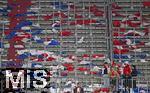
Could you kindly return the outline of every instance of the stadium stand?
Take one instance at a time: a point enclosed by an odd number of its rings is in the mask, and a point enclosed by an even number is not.
[[[47,68],[50,74],[51,81],[49,82],[52,83],[57,82],[57,87],[61,89],[63,88],[67,80],[73,80],[76,82],[82,82],[84,87],[88,90],[90,89],[88,85],[92,85],[92,89],[96,85],[101,87],[103,82],[102,78],[102,74],[98,71],[102,71],[104,62],[111,63],[115,62],[119,64],[122,63],[128,62],[133,65],[136,65],[139,72],[140,72],[137,78],[137,86],[146,85],[147,91],[146,93],[149,93],[148,88],[150,85],[150,68],[149,70],[150,64],[150,0],[0,0],[0,57],[0,65],[1,69],[6,67],[13,68],[36,68],[35,64],[36,65],[42,68]]]

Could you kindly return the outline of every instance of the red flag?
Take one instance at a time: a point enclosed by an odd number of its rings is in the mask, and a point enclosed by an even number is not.
[[[49,21],[47,20],[52,19],[53,15],[45,15],[47,16],[43,16],[43,18],[45,21]]]
[[[70,66],[65,69],[70,72],[73,71],[74,71],[74,67],[72,66]]]
[[[120,27],[121,25],[121,21],[119,20],[114,20],[113,22],[113,26],[116,27]]]
[[[56,60],[56,59],[52,57],[49,57],[45,60],[48,61],[52,61]]]
[[[144,7],[150,7],[150,1],[144,1],[143,4]]]
[[[115,32],[114,31],[113,36],[123,36],[123,35],[117,32]]]
[[[120,28],[120,32],[125,32],[127,30],[124,28]]]
[[[89,71],[89,69],[84,67],[80,67],[76,70],[83,71]]]
[[[97,21],[93,19],[94,20],[90,19],[86,19],[88,20],[76,20],[76,24],[82,25],[85,24],[83,25],[88,25],[92,23],[96,23]]]
[[[27,12],[27,9],[12,9],[8,14],[9,17],[12,17],[16,15],[17,14],[23,14]]]
[[[72,35],[71,31],[65,30],[62,31],[58,34],[61,36],[68,36]]]
[[[67,15],[65,13],[61,12],[57,12],[53,14],[55,18],[56,17],[67,18]]]
[[[141,22],[136,22],[128,20],[127,23],[130,27],[136,27],[140,26]]]
[[[24,9],[32,5],[33,3],[32,4],[31,0],[19,0],[15,1],[11,0],[8,0],[8,5],[9,5],[14,9],[19,9],[17,8],[22,9]]]
[[[10,17],[9,20],[10,22],[17,21],[19,22],[26,19],[26,17]]]
[[[95,58],[102,58],[106,56],[103,54],[93,54],[92,57]]]
[[[99,9],[98,8],[96,5],[92,5],[92,6],[86,8],[86,9],[90,9],[90,12],[95,12]]]
[[[27,33],[23,33],[25,34],[18,35],[12,38],[14,39],[11,39],[15,42],[16,41],[20,41],[25,38],[31,38],[31,34]]]
[[[90,9],[90,12],[94,14],[94,15],[100,17],[98,16],[103,16],[104,12],[105,11],[100,10],[96,5],[92,5],[94,6],[91,6],[88,8],[85,9]]]
[[[109,93],[110,89],[109,91],[109,88],[102,88],[101,87],[100,92],[104,92]]]
[[[44,54],[41,54],[44,58],[48,57],[48,54],[46,53],[42,53]]]
[[[96,11],[92,13],[94,14],[94,15],[98,17],[105,15],[104,14],[104,12],[99,10]]]
[[[64,65],[63,63],[63,66],[68,67],[72,67],[73,65],[69,63],[65,63]]]
[[[141,15],[141,13],[139,12],[137,12],[133,14],[137,17],[140,17]]]
[[[113,31],[113,32],[117,33],[115,32],[125,32],[127,30],[124,28],[114,28]]]
[[[25,17],[16,17],[18,18],[14,17],[11,17],[10,19],[10,23],[8,27],[10,27],[8,28],[12,30],[14,27],[18,26],[16,25],[18,24],[22,21],[25,20]]]
[[[38,58],[37,62],[43,62],[45,60],[42,58]]]
[[[115,39],[113,41],[113,45],[124,45],[125,43],[125,42]]]
[[[112,11],[112,15],[115,17],[127,17],[125,15],[117,13],[116,11]]]
[[[14,36],[16,37],[13,37],[12,41],[17,42],[15,41],[20,41],[24,38],[22,37]]]
[[[7,52],[8,54],[7,55],[7,59],[10,60],[14,60],[16,57],[16,50],[14,46],[14,41],[10,40],[12,41],[9,41],[10,47],[9,47]]]
[[[113,51],[114,54],[125,54],[129,52],[129,49],[120,49],[114,48]]]
[[[90,74],[96,75],[98,73],[95,71],[90,71]]]
[[[88,54],[83,54],[82,56],[83,58],[87,58],[91,56]]]

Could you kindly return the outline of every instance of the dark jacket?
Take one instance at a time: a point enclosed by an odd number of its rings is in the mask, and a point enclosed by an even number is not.
[[[81,87],[75,87],[74,92],[75,93],[77,93],[77,88],[80,88],[80,93],[84,93],[84,89]]]
[[[132,71],[131,75],[134,77],[136,77],[138,75],[138,71],[136,69],[132,69]]]
[[[104,68],[104,74],[108,74],[108,68]]]

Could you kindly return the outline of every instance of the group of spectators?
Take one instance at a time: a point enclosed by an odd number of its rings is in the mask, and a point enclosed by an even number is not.
[[[119,92],[123,90],[119,90],[122,89],[124,90],[122,91],[130,91],[131,88],[136,88],[136,79],[139,72],[136,68],[136,66],[134,65],[132,65],[127,62],[122,63],[118,63],[112,62],[111,64],[106,62],[103,64],[102,73],[102,84],[101,82],[102,87],[96,88],[94,88],[92,93],[104,93],[102,92],[98,92],[101,91],[105,88],[105,90],[110,91],[108,92],[103,92],[105,93],[109,93],[111,90],[111,93],[121,93]],[[71,87],[72,85],[71,91],[67,91],[63,93],[83,93],[85,92],[84,88],[81,83],[82,82],[74,84],[70,82],[72,82],[72,80],[68,80],[70,81],[66,82],[66,85],[71,84]]]
[[[113,90],[111,91],[115,91],[119,93],[119,87],[121,86],[126,90],[124,91],[129,91],[131,87],[132,88],[136,88],[136,78],[138,74],[138,70],[137,70],[135,65],[131,65],[127,62],[126,62],[122,64],[118,64],[114,62],[111,63],[113,64],[105,63],[104,64],[103,71],[103,75],[104,87],[108,87],[109,89],[109,87]]]
[[[122,89],[126,92],[126,91],[130,91],[130,89],[135,88],[136,88],[136,79],[139,72],[136,67],[135,65],[132,65],[127,62],[122,63],[118,63],[118,64],[114,62],[110,63],[112,64],[108,63],[105,62],[103,65],[102,72],[102,82],[103,88],[108,88],[109,90],[110,91],[114,93],[121,93],[119,92],[123,90],[119,90]],[[74,87],[73,92],[74,93],[84,93],[84,89],[85,88],[81,87],[81,83],[77,83],[76,87]],[[97,90],[95,90],[91,93],[104,93],[102,92],[97,92]],[[71,92],[67,92],[65,93],[69,93]],[[102,88],[99,89],[102,90]]]

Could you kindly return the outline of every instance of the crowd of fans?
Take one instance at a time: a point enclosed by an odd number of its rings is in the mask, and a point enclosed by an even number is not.
[[[136,68],[136,66],[134,65],[132,65],[127,62],[121,63],[122,64],[113,62],[111,64],[106,62],[103,64],[102,73],[102,80],[101,85],[103,86],[95,88],[91,87],[94,89],[92,89],[92,93],[120,93],[122,91],[131,91],[131,89],[136,88],[136,79],[139,72]],[[85,88],[83,84],[81,84],[82,80],[80,83],[75,83],[75,80],[74,83],[72,81],[74,80],[68,80],[66,84],[67,85],[72,84],[69,86],[73,86],[71,88],[71,90],[68,90],[64,89],[67,90],[63,93],[83,93],[85,92]],[[89,86],[91,85],[86,85]]]
[[[111,88],[112,92],[113,91],[119,92],[119,88],[122,84],[122,86],[125,90],[126,91],[130,91],[130,88],[136,88],[136,78],[139,72],[137,71],[139,70],[137,70],[135,65],[131,65],[127,62],[126,62],[122,64],[118,64],[114,62],[111,63],[113,64],[104,63],[103,78],[104,83],[104,87],[108,87]]]

